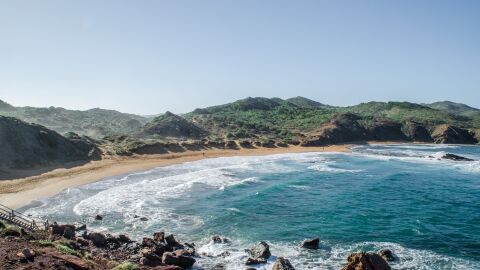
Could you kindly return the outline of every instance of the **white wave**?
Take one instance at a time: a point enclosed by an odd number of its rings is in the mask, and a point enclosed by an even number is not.
[[[337,168],[329,166],[328,163],[321,163],[323,164],[318,164],[310,166],[307,168],[314,170],[322,172],[341,173],[355,173],[365,171],[361,169],[349,169]]]
[[[340,269],[346,264],[348,256],[352,253],[362,251],[377,252],[383,249],[388,249],[392,250],[399,260],[390,263],[393,269],[419,269],[426,270],[451,269],[453,270],[458,269],[467,270],[480,269],[480,263],[479,262],[442,255],[426,250],[420,250],[408,248],[396,243],[380,242],[365,242],[349,245],[336,245],[330,246],[326,243],[321,243],[321,249],[314,251],[301,249],[297,243],[269,243],[271,249],[272,255],[269,259],[267,264],[261,265],[257,265],[255,269],[271,269],[276,257],[284,257],[290,260],[295,269],[323,269],[327,270],[336,269]],[[246,269],[244,264],[248,257],[244,250],[253,245],[253,243],[247,243],[243,241],[232,241],[232,244],[215,244],[211,241],[207,241],[201,242],[198,250],[200,254],[205,254],[197,262],[198,265],[207,269],[218,263],[224,264],[226,268],[235,270]],[[219,255],[225,254],[228,250],[228,255],[224,257]]]

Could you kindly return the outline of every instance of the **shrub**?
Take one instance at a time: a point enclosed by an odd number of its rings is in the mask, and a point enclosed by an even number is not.
[[[63,253],[63,254],[76,256],[79,257],[80,257],[80,254],[76,251],[67,246],[60,243],[55,242],[53,244],[57,250]]]

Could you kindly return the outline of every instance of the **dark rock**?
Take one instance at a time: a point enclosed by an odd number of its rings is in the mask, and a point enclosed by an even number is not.
[[[36,255],[36,254],[33,250],[26,248],[24,248],[21,252],[17,253],[17,256],[22,260],[29,261],[33,260]]]
[[[84,247],[88,246],[89,244],[88,240],[87,240],[83,238],[76,238],[76,242],[80,245]]]
[[[147,248],[142,250],[142,259],[141,257],[140,262],[142,265],[149,266],[157,266],[161,264],[162,262],[162,261],[161,257],[156,254],[154,250]]]
[[[221,252],[219,255],[218,253],[218,257],[226,257],[230,256],[230,252],[228,251],[225,251]]]
[[[373,140],[380,141],[405,141],[409,140],[402,130],[402,125],[399,123],[391,121],[376,121],[368,127],[367,131],[369,132]]]
[[[368,253],[362,252],[358,253],[351,254],[348,258],[348,264],[341,269],[343,270],[392,270],[388,264],[380,255],[373,253]]]
[[[267,260],[263,258],[248,258],[245,264],[246,265],[250,265],[263,264],[267,262]]]
[[[278,257],[275,262],[272,268],[272,270],[295,270],[295,269],[291,264],[288,259],[286,259],[282,257]]]
[[[430,133],[427,128],[423,125],[413,121],[409,121],[404,124],[403,129],[403,130],[405,134],[410,140],[418,142],[433,142],[433,138],[431,137]]]
[[[90,233],[87,235],[87,239],[91,240],[94,246],[103,248],[104,247],[105,247],[107,243],[105,235],[101,234],[103,233],[92,232],[94,233]]]
[[[473,159],[471,159],[464,157],[449,153],[446,154],[441,157],[442,159],[446,159],[456,161],[473,161]]]
[[[183,246],[179,243],[176,240],[172,234],[169,235],[165,237],[165,241],[167,245],[168,249],[169,247],[171,251],[172,250],[179,248],[183,248]]]
[[[96,215],[95,218],[95,220],[99,220],[97,221],[103,220],[103,217],[100,215]]]
[[[219,244],[222,243],[230,243],[230,240],[227,238],[216,235],[217,236],[213,236],[212,239],[213,243]]]
[[[121,243],[129,243],[133,242],[127,235],[121,234],[116,237],[116,239]]]
[[[227,269],[226,266],[226,265],[219,263],[221,264],[217,264],[212,267],[211,270],[223,270]]]
[[[140,221],[148,221],[148,218],[144,217],[142,217],[141,216]]]
[[[309,249],[318,249],[319,247],[319,238],[315,238],[313,239],[308,239],[303,241],[301,246],[304,248]]]
[[[63,232],[63,237],[68,238],[66,239],[71,239],[75,238],[75,231],[74,227],[69,226],[65,226],[64,233]]]
[[[195,249],[195,244],[193,243],[186,243],[188,242],[184,243],[184,246],[189,247],[187,248]]]
[[[142,241],[142,246],[147,247],[154,247],[156,244],[154,240],[152,238],[144,237]]]
[[[157,232],[153,234],[154,240],[155,242],[159,243],[164,241],[165,239],[165,233],[163,232]]]
[[[76,231],[85,231],[87,229],[87,225],[85,224],[81,224],[81,225],[76,227]]]
[[[391,261],[395,261],[396,259],[396,257],[391,250],[387,249],[382,249],[384,250],[379,251],[379,253],[378,253],[382,258],[388,262]]]
[[[177,254],[170,252],[165,252],[162,257],[162,262],[165,264],[170,265],[174,265],[185,268],[187,267],[191,267],[195,263],[195,259],[191,257],[182,255],[178,256]]]
[[[265,242],[263,241],[258,244],[252,247],[248,250],[246,250],[250,255],[252,258],[257,259],[261,258],[266,259],[268,259],[271,255],[271,253],[269,249],[269,245]]]

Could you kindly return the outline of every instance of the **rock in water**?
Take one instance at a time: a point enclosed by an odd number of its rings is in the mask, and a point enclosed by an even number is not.
[[[395,256],[391,250],[387,249],[384,249],[382,250],[378,253],[382,258],[388,262],[391,261],[395,261]]]
[[[278,257],[275,262],[272,268],[272,270],[295,270],[295,269],[291,264],[288,259],[286,259],[282,257]]]
[[[308,239],[303,241],[301,246],[304,248],[309,249],[318,249],[319,247],[319,238],[315,238],[313,239]]]
[[[362,252],[360,253],[355,253],[351,254],[348,258],[348,264],[341,269],[343,270],[392,270],[388,264],[380,255],[373,253],[368,253]]]
[[[456,161],[473,161],[473,159],[471,159],[464,157],[449,153],[446,154],[441,157],[442,159],[446,159]]]
[[[100,220],[98,221],[103,220],[103,217],[100,215],[96,215],[95,218],[95,220]]]
[[[268,259],[271,255],[271,253],[269,249],[269,245],[265,242],[263,241],[258,244],[252,247],[248,250],[246,250],[250,255],[252,258],[257,259],[261,258],[266,259]]]

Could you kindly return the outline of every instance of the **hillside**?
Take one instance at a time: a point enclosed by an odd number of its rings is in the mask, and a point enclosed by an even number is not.
[[[8,112],[16,110],[14,109],[16,108],[11,105],[1,100],[0,101],[0,112]]]
[[[149,119],[144,117],[131,114],[127,114],[112,110],[108,110],[96,108],[84,111],[72,110],[56,107],[43,108],[29,107],[5,107],[0,101],[0,108],[4,107],[8,109],[0,109],[0,115],[15,117],[29,123],[35,123],[56,131],[62,134],[69,132],[74,132],[82,135],[86,135],[95,138],[100,138],[107,135],[118,134],[131,134],[135,132],[145,124]]]
[[[149,136],[165,138],[171,137],[175,138],[194,139],[198,139],[204,137],[207,133],[207,132],[194,124],[179,116],[167,111],[165,114],[155,117],[152,121],[148,123],[141,129],[140,136],[147,137]]]
[[[99,153],[94,141],[74,134],[69,134],[69,138],[64,137],[56,132],[39,125],[29,124],[15,118],[0,116],[0,150],[0,179],[2,179],[12,170],[21,170],[36,169],[49,166],[61,165],[69,162],[78,161],[87,161],[93,159],[99,158]]]
[[[465,104],[452,102],[450,101],[440,101],[442,102],[437,102],[429,104],[424,105],[434,109],[435,109],[447,112],[452,114],[475,118],[480,117],[480,109],[474,108],[469,106]]]

